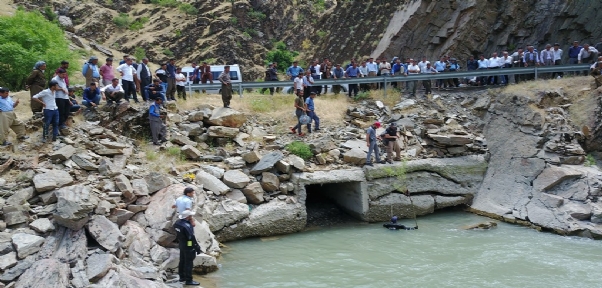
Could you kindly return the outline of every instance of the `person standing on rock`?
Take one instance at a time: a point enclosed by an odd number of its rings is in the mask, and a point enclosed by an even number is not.
[[[174,205],[172,205],[172,208],[175,208],[178,214],[178,215],[182,215],[183,212],[187,210],[192,210],[194,199],[195,192],[193,188],[189,187],[186,187],[183,192],[183,195],[177,198],[175,201]],[[191,226],[195,226],[193,222]]]
[[[291,127],[292,134],[297,134],[300,136],[305,136],[305,135],[302,131],[302,124],[300,121],[300,117],[305,114],[306,114],[307,110],[307,107],[301,94],[298,93],[294,103],[294,107],[296,108],[295,113],[298,119],[298,121],[297,125],[292,128]]]
[[[98,58],[95,56],[91,56],[88,62],[85,63],[82,68],[82,73],[86,80],[86,87],[89,87],[91,82],[99,82],[100,80],[100,71],[98,65]]]
[[[315,121],[315,127],[314,131],[320,131],[320,120],[316,113],[315,114],[315,109],[314,98],[316,97],[316,93],[311,91],[310,96],[310,97],[305,100],[307,114],[310,118],[310,122],[307,125],[308,133],[311,133],[311,121]]]
[[[380,128],[381,125],[380,122],[376,122],[370,126],[367,130],[366,135],[366,139],[367,145],[369,148],[366,160],[366,164],[365,165],[369,166],[373,166],[371,157],[373,152],[375,153],[375,161],[378,163],[383,163],[380,159],[380,155],[378,145],[378,140],[381,138],[376,135],[376,129]]]
[[[183,100],[186,100],[186,88],[185,90],[186,82],[186,76],[182,73],[181,72],[181,68],[177,66],[176,73],[176,79],[177,93],[177,97],[179,98],[183,98]]]
[[[152,141],[154,145],[159,145],[164,142],[166,142],[166,127],[162,120],[166,117],[160,113],[161,103],[162,105],[163,101],[161,97],[156,97],[154,104],[151,105],[149,109],[149,116],[150,128],[152,137]]]
[[[221,83],[222,84],[221,89],[221,93],[223,104],[225,108],[230,108],[230,102],[232,98],[232,90],[230,74],[230,67],[231,66],[228,65],[224,66],[224,71],[219,75],[218,79]]]
[[[29,89],[31,98],[42,91],[46,85],[46,76],[45,78],[46,63],[43,61],[38,61],[34,66],[33,70],[24,83],[26,83],[25,90]],[[34,113],[42,112],[43,108],[37,101],[30,100],[30,105],[31,111]]]
[[[57,70],[57,75],[52,80],[58,83],[60,89],[56,90],[55,96],[56,100],[56,105],[58,109],[59,117],[59,128],[63,129],[67,128],[66,122],[70,114],[70,107],[72,104],[70,101],[68,94],[68,87],[65,81],[66,74],[66,70],[62,69]]]
[[[166,67],[167,81],[167,87],[166,94],[167,100],[170,100],[175,101],[176,87],[176,72],[175,59],[171,58],[169,62]]]
[[[148,58],[143,58],[141,63],[137,68],[136,74],[139,81],[138,86],[139,91],[143,99],[144,102],[149,101],[149,98],[147,93],[145,89],[143,88],[151,84],[152,77],[152,74],[148,66],[149,61]]]
[[[166,93],[167,89],[167,83],[168,79],[166,70],[167,68],[167,64],[163,63],[165,64],[161,64],[160,68],[155,71],[155,74],[156,78],[160,79],[161,83],[160,83],[163,88],[163,93]]]
[[[17,134],[17,139],[22,140],[28,139],[29,137],[25,135],[25,127],[23,123],[19,120],[14,112],[14,108],[18,106],[19,102],[19,99],[13,102],[12,97],[9,96],[9,88],[0,87],[0,142],[2,146],[8,146],[13,143],[7,141],[6,138],[9,133],[9,129],[13,130]]]
[[[132,95],[135,103],[139,103],[136,94],[136,90],[135,79],[136,71],[132,65],[132,58],[127,58],[126,62],[120,65],[116,70],[121,73],[122,78],[121,80],[124,92],[125,99],[129,102]]]
[[[56,104],[55,97],[56,91],[60,90],[59,83],[53,80],[49,81],[49,88],[42,91],[32,97],[32,101],[36,101],[39,105],[43,107],[43,112],[44,116],[43,120],[44,124],[43,129],[42,142],[46,142],[50,125],[54,126],[53,127],[52,136],[52,141],[56,141],[57,137],[59,133],[59,113],[58,108]]]
[[[54,76],[56,76],[59,74],[59,70],[62,69],[66,71],[67,71],[69,67],[69,62],[64,60],[62,61],[61,62],[60,67],[56,69]],[[64,80],[67,86],[68,88],[69,86],[69,80],[68,73],[66,72]]]
[[[402,149],[394,149],[396,142],[398,139],[398,131],[397,126],[395,122],[394,122],[389,125],[384,134],[384,138],[383,141],[385,145],[387,153],[386,160],[387,163],[392,164],[393,160],[397,161],[401,161],[400,150]],[[396,156],[394,159],[392,155],[395,150]]]
[[[103,87],[106,86],[111,85],[113,77],[114,78],[115,78],[112,64],[114,59],[110,58],[106,58],[106,60],[105,64],[100,67],[100,72],[102,79],[102,85],[99,86]]]
[[[179,218],[173,226],[177,233],[177,237],[179,245],[180,257],[178,269],[178,273],[180,278],[180,282],[184,282],[185,285],[201,285],[192,279],[193,262],[197,254],[202,253],[201,248],[196,239],[194,233],[194,225],[195,221],[193,217],[196,214],[190,210],[184,210],[179,216]]]

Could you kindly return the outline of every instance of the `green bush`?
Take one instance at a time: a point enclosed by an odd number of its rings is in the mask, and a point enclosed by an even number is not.
[[[151,0],[151,3],[156,4],[160,6],[167,7],[178,7],[180,3],[179,1],[175,0]]]
[[[181,11],[186,14],[193,15],[194,15],[198,14],[198,9],[192,5],[187,3],[183,3],[179,5],[180,12]]]
[[[145,27],[143,25],[149,22],[149,18],[147,17],[141,17],[133,22],[129,25],[129,29],[135,31],[140,30]]]
[[[299,53],[295,51],[292,51],[287,48],[285,43],[281,41],[275,43],[275,50],[268,51],[266,55],[266,63],[278,62],[278,68],[282,71],[284,71],[290,67],[295,57],[297,57]]]
[[[294,141],[286,145],[285,149],[291,153],[302,158],[306,160],[312,157],[313,155],[309,146],[309,145],[303,142],[299,141]]]
[[[138,61],[140,61],[145,58],[146,58],[146,52],[144,48],[140,47],[136,47],[134,52],[133,55]]]
[[[58,20],[58,18],[56,14],[55,14],[53,9],[52,6],[48,5],[44,7],[44,12],[43,12],[47,19],[52,22],[57,22]]]
[[[315,0],[314,3],[314,7],[317,11],[321,12],[325,10],[325,1],[323,0]]]
[[[238,21],[237,17],[233,16],[229,19],[229,20],[231,24],[235,25],[239,22]]]
[[[255,11],[252,9],[246,14],[251,18],[252,18],[262,21],[260,20],[264,20],[266,17],[266,16],[263,12],[259,11]]]
[[[0,86],[7,87],[12,90],[18,90],[23,89],[25,80],[31,72],[33,67],[36,62],[42,60],[47,63],[46,73],[49,78],[53,76],[53,71],[60,66],[61,60],[66,60],[76,64],[77,60],[76,54],[69,49],[69,45],[63,36],[64,32],[57,24],[49,21],[39,12],[26,12],[19,9],[13,16],[0,16],[0,57]]]
[[[118,16],[113,18],[113,23],[119,28],[125,28],[129,27],[131,23],[131,19],[130,19],[128,14],[124,13],[120,13]]]
[[[366,91],[361,91],[363,92],[359,92],[355,97],[354,95],[354,101],[360,101],[371,98],[370,97],[370,93]]]
[[[174,55],[174,53],[170,50],[166,48],[167,49],[165,49],[161,52],[164,52],[162,53],[169,57],[173,57]]]
[[[597,165],[596,164],[596,161],[593,155],[592,154],[588,154],[585,159],[584,166],[588,167]]]

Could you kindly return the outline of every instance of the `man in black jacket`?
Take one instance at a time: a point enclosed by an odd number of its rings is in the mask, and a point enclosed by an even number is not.
[[[180,258],[178,271],[180,279],[180,282],[185,282],[185,285],[199,285],[201,284],[193,280],[192,276],[193,262],[197,254],[202,252],[194,234],[194,230],[195,222],[193,216],[195,212],[188,210],[184,210],[179,216],[180,219],[175,222],[174,227],[177,233],[177,237],[179,244],[180,254]]]

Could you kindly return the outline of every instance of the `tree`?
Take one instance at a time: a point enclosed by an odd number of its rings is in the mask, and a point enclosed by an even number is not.
[[[284,71],[290,66],[291,66],[293,61],[296,56],[298,56],[298,52],[288,50],[285,43],[281,41],[275,43],[275,50],[272,50],[266,53],[266,64],[276,62],[278,63],[278,69]]]
[[[73,62],[75,54],[70,49],[67,41],[61,28],[55,23],[49,21],[39,12],[26,12],[20,9],[12,16],[0,16],[0,67],[0,86],[7,87],[12,90],[19,90],[24,88],[24,81],[32,70],[35,63],[41,60],[47,62],[47,74],[49,78],[53,75],[52,71],[60,66],[60,62],[64,60]]]

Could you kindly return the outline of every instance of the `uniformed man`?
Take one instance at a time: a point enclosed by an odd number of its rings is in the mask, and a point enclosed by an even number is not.
[[[184,282],[185,285],[201,285],[192,279],[193,262],[197,254],[202,252],[200,246],[197,241],[194,234],[194,217],[195,213],[190,210],[184,210],[179,216],[179,218],[173,226],[177,233],[177,238],[179,243],[180,255],[180,259],[178,269],[180,280],[180,282]]]

